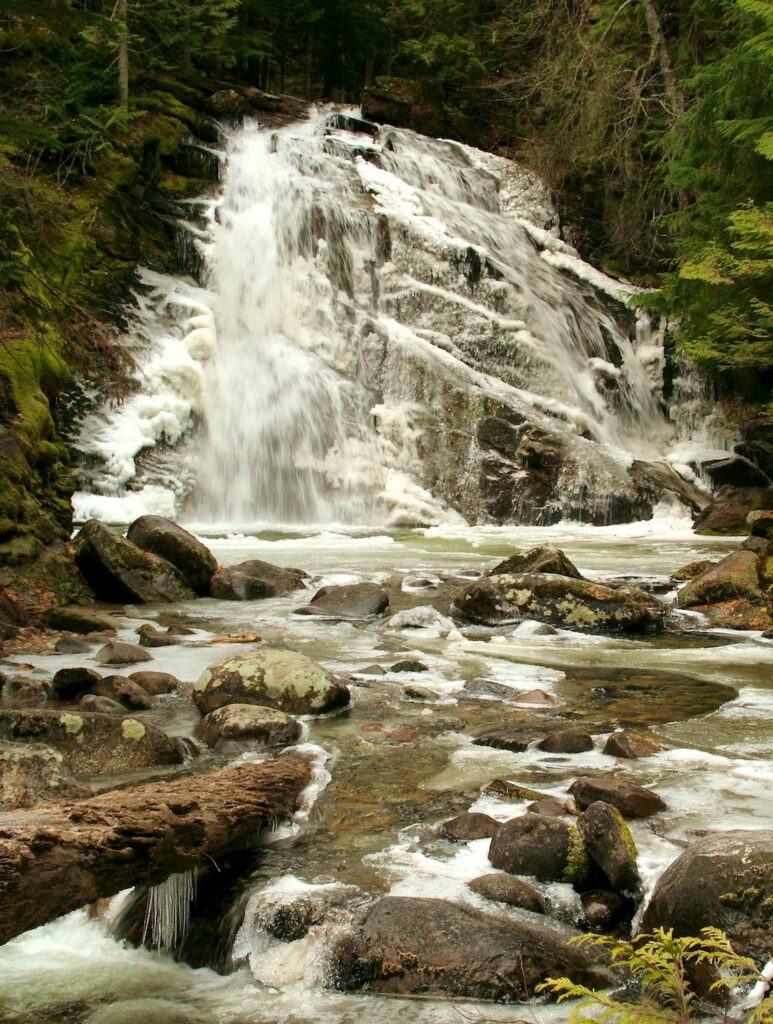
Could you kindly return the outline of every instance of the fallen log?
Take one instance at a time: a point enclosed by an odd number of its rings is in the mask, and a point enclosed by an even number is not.
[[[259,764],[241,763],[218,771],[103,794],[97,797],[0,815],[0,943],[89,903],[135,885],[155,886],[172,874],[193,868],[203,856],[214,857],[248,844],[258,829],[293,814],[313,772],[309,758],[292,750]]]

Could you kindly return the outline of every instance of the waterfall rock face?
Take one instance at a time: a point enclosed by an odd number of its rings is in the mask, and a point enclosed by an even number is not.
[[[206,522],[373,522],[404,528],[454,519],[547,524],[569,517],[600,524],[647,517],[675,476],[630,471],[662,456],[673,435],[659,404],[663,356],[660,334],[627,303],[636,290],[587,266],[559,236],[556,216],[542,183],[511,162],[454,142],[424,138],[410,131],[362,124],[354,114],[311,114],[307,121],[269,133],[251,124],[230,131],[222,193],[211,203],[197,241],[205,267],[205,287],[146,273],[131,335],[139,370],[136,393],[117,410],[104,410],[85,419],[78,445],[90,459],[88,489],[76,499],[76,510],[119,519],[128,509],[169,510],[184,499],[194,520]]]

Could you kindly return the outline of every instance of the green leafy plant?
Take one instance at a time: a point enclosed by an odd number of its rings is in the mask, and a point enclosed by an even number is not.
[[[726,1001],[729,990],[755,984],[763,978],[752,959],[735,954],[726,935],[718,928],[704,928],[699,937],[675,937],[672,930],[659,929],[640,936],[632,943],[621,942],[609,936],[590,934],[579,937],[573,942],[607,950],[611,967],[625,987],[623,993],[594,990],[565,978],[548,978],[537,990],[552,993],[560,1003],[571,998],[579,1000],[569,1015],[569,1024],[687,1024],[694,1021],[739,1021],[738,1015],[732,1017],[717,1003]],[[710,986],[710,999],[701,998],[690,983],[691,968],[707,964],[719,978]],[[769,996],[742,1017],[744,1024],[773,1024],[773,996]]]

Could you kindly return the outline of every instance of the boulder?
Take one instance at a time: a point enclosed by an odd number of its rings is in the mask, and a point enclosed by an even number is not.
[[[210,593],[212,597],[223,600],[250,600],[288,595],[302,587],[307,574],[299,569],[279,567],[260,560],[251,560],[221,569],[212,578],[210,585]]]
[[[155,696],[168,693],[174,691],[179,685],[179,681],[175,676],[168,673],[147,671],[140,671],[129,674],[129,678],[149,694]]]
[[[197,734],[209,746],[219,752],[227,752],[246,746],[264,748],[283,746],[296,742],[300,738],[302,731],[300,724],[293,718],[281,711],[272,708],[246,704],[231,703],[210,712],[198,723]]]
[[[320,924],[353,903],[362,902],[363,896],[361,890],[354,886],[332,885],[318,886],[308,892],[289,892],[264,890],[257,894],[254,920],[269,934],[285,942],[293,942],[304,937],[310,928]]]
[[[91,649],[91,644],[76,636],[63,636],[58,639],[54,646],[54,651],[59,654],[87,654]]]
[[[637,865],[637,851],[632,835],[619,810],[615,807],[602,801],[596,801],[579,817],[577,823],[589,856],[603,871],[613,891],[633,894],[641,891],[641,880]]]
[[[572,727],[549,735],[538,744],[539,748],[545,751],[557,753],[577,753],[590,750],[594,747],[592,736],[586,731],[579,727]]]
[[[375,138],[378,134],[379,130],[379,125],[349,115],[341,114],[335,114],[328,117],[325,123],[326,127],[356,133],[365,134]]]
[[[177,643],[176,636],[159,630],[151,624],[145,624],[138,629],[139,645],[144,648],[151,649],[166,647],[171,646]]]
[[[396,673],[408,672],[415,673],[419,673],[428,671],[428,666],[416,659],[404,659],[395,663],[390,667],[389,671]]]
[[[480,735],[473,741],[474,745],[489,747],[495,749],[506,750],[515,753],[521,753],[527,749],[532,741],[531,737],[516,733],[498,730],[484,733]]]
[[[542,898],[533,887],[521,879],[502,873],[491,873],[475,878],[467,884],[471,890],[489,899],[531,911],[539,914],[544,913],[545,909]]]
[[[101,678],[100,674],[94,670],[86,667],[59,669],[53,677],[51,685],[51,698],[62,700],[74,700],[79,694],[91,691]]]
[[[297,614],[311,615],[347,619],[368,619],[383,612],[389,607],[389,596],[384,588],[372,583],[361,583],[349,585],[324,587],[317,591],[307,606],[297,610]]]
[[[45,705],[50,695],[49,683],[43,681],[21,676],[17,676],[6,680],[3,690],[4,701],[10,703],[15,707],[32,707]]]
[[[612,756],[629,759],[633,759],[650,756],[664,750],[663,746],[653,737],[646,733],[628,729],[624,729],[610,734],[603,749],[603,753]]]
[[[576,826],[554,817],[528,813],[503,823],[490,843],[489,860],[493,866],[513,874],[532,875],[541,881],[559,881],[581,884],[589,875],[590,863],[581,834]]]
[[[74,542],[74,556],[76,564],[89,585],[100,598],[113,602],[160,602],[167,603],[191,600],[196,596],[180,572],[167,561],[141,549],[101,522],[91,519],[83,526]]]
[[[76,607],[53,607],[45,613],[44,620],[46,625],[52,629],[81,634],[88,634],[94,632],[115,632],[115,623],[107,617]]]
[[[507,574],[512,575],[518,575],[535,573],[546,574],[554,574],[571,578],[582,579],[581,574],[565,554],[559,549],[550,545],[545,545],[532,548],[525,552],[516,554],[499,563],[492,569],[488,571],[488,576]]]
[[[707,617],[711,626],[718,628],[753,629],[767,629],[773,622],[770,597],[770,586],[766,577],[767,551],[758,552],[747,548],[740,548],[724,558],[718,564],[689,581],[677,595],[677,606],[699,612]]]
[[[419,701],[432,702],[440,700],[442,696],[441,694],[428,688],[421,686],[410,686],[405,688],[403,692],[406,697],[410,699]]]
[[[616,807],[625,818],[637,818],[646,817],[666,808],[666,804],[659,795],[652,791],[631,783],[612,778],[600,778],[580,777],[573,782],[569,789],[581,809],[585,810],[596,801],[602,801]]]
[[[460,815],[440,825],[440,834],[454,841],[467,841],[485,838],[490,838],[495,835],[499,828],[499,822],[487,814],[475,812],[468,812]]]
[[[337,677],[306,656],[278,648],[260,647],[247,654],[227,658],[212,665],[201,674],[194,687],[194,700],[204,715],[230,703],[249,704],[271,707],[292,714],[319,714],[344,706],[350,699],[349,690]]]
[[[182,763],[184,758],[180,743],[149,724],[130,717],[118,718],[112,715],[81,712],[73,713],[49,710],[33,711],[0,711],[0,738],[28,742],[33,741],[46,743],[62,753],[66,765],[73,771],[80,774],[112,774],[138,768]]]
[[[703,462],[701,466],[702,471],[708,475],[714,488],[725,486],[737,488],[771,488],[771,480],[765,472],[748,459],[738,454],[725,458]]]
[[[101,696],[91,693],[83,695],[78,702],[78,706],[82,711],[103,714],[111,714],[123,716],[127,713],[126,707],[117,701],[109,697]]]
[[[718,564],[717,560],[704,559],[691,562],[682,567],[671,575],[671,582],[678,583],[689,581],[713,568]]]
[[[771,957],[771,936],[773,932],[773,829],[761,829],[756,831],[731,831],[718,833],[701,839],[679,855],[660,877],[641,921],[641,930],[647,932],[659,927],[672,928],[676,936],[697,936],[702,928],[712,926],[724,930],[737,953],[754,958],[760,967]]]
[[[759,510],[750,513],[747,517],[747,526],[751,535],[755,537],[759,537],[769,541],[773,541],[773,510]]]
[[[603,972],[594,966],[588,954],[567,943],[565,935],[548,925],[501,918],[443,900],[385,897],[367,909],[350,934],[339,937],[333,949],[331,980],[336,989],[351,990],[495,1000],[499,1002],[524,1001],[531,997],[537,984],[549,976],[568,976],[576,982],[600,987],[607,983]]]
[[[719,489],[712,503],[696,519],[694,525],[695,532],[701,534],[719,534],[742,535],[747,532],[747,518],[750,512],[761,509],[773,509],[773,488],[749,488],[724,486]]]
[[[209,584],[217,569],[217,560],[207,547],[191,534],[172,521],[161,516],[145,515],[134,521],[127,530],[127,540],[144,550],[162,558],[177,568],[193,591],[200,595],[206,595],[209,591]]]
[[[629,921],[635,908],[634,902],[617,893],[605,890],[594,890],[581,895],[583,911],[582,925],[591,931],[600,932],[609,932],[624,921]]]
[[[77,782],[65,765],[63,755],[58,751],[42,743],[21,743],[2,740],[0,744],[0,811],[16,810],[59,799],[75,799],[91,795],[91,790]]]
[[[98,696],[109,698],[129,710],[148,710],[152,705],[152,700],[149,693],[135,682],[128,678],[120,675],[110,675],[101,679],[93,686],[92,693]]]
[[[137,645],[126,642],[111,640],[96,653],[95,660],[102,665],[129,665],[152,660],[152,656]]]
[[[529,619],[535,619],[575,630],[638,633],[651,632],[660,626],[664,610],[652,596],[635,588],[612,588],[582,580],[549,574],[528,574],[520,575],[500,574],[471,584],[455,595],[453,608],[461,617],[473,622],[493,626]]]

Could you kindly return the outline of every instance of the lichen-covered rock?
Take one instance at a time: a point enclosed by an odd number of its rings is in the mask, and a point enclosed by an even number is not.
[[[207,745],[219,752],[228,752],[238,748],[251,747],[265,748],[288,745],[295,742],[301,735],[301,725],[294,718],[274,708],[249,704],[230,703],[213,711],[203,718],[197,728],[197,733]]]
[[[91,519],[83,526],[74,543],[74,556],[76,564],[84,577],[99,598],[112,602],[173,602],[191,600],[196,596],[178,569],[165,560],[141,549],[101,522]]]
[[[590,863],[581,834],[576,826],[554,817],[528,813],[503,823],[492,839],[489,851],[489,860],[493,866],[511,873],[532,875],[541,881],[561,881],[580,885],[588,876]]]
[[[616,807],[625,818],[637,818],[649,816],[667,807],[665,801],[655,792],[622,780],[611,778],[600,778],[580,777],[573,782],[569,789],[581,809],[586,810],[595,801],[602,801]]]
[[[260,560],[251,560],[221,569],[213,576],[210,585],[211,596],[221,600],[252,600],[287,595],[303,587],[303,582],[307,575],[303,570],[276,566]]]
[[[612,588],[582,580],[549,574],[533,574],[515,575],[502,574],[472,583],[455,596],[453,607],[456,613],[472,622],[493,625],[536,619],[574,630],[607,632],[642,633],[656,630],[662,621],[663,609],[651,595],[634,588]]]
[[[230,657],[212,665],[201,674],[194,687],[194,700],[204,715],[231,703],[262,705],[275,708],[290,714],[319,714],[348,704],[350,697],[349,690],[336,676],[306,656],[279,648],[260,647],[247,654]]]
[[[632,835],[619,810],[613,806],[602,801],[595,801],[578,819],[578,825],[589,855],[605,874],[613,891],[634,894],[641,889],[641,880],[637,865],[637,851]]]
[[[58,751],[42,743],[23,743],[0,741],[0,811],[14,810],[57,799],[73,799],[91,795],[91,790],[77,782],[65,765],[63,755]]]
[[[389,606],[389,596],[384,588],[372,583],[360,583],[348,585],[324,587],[317,591],[307,606],[297,610],[296,614],[313,615],[335,618],[352,619],[365,619],[383,613]]]
[[[367,909],[350,934],[338,937],[332,954],[331,981],[339,989],[405,994],[440,995],[507,1002],[526,1000],[531,997],[537,984],[548,976],[568,976],[576,982],[603,987],[608,983],[603,971],[594,966],[587,953],[567,943],[566,934],[546,924],[498,917],[448,901],[388,896]]]
[[[773,488],[735,487],[726,485],[719,488],[712,503],[696,518],[694,526],[696,533],[703,534],[744,535],[747,531],[747,517],[751,511],[773,508]]]
[[[686,564],[672,574],[671,579],[672,583],[681,583],[689,581],[713,568],[718,564],[718,560],[704,559],[700,559]]]
[[[607,755],[628,759],[635,759],[650,756],[664,750],[663,746],[652,736],[643,732],[628,729],[624,729],[610,734],[602,751]]]
[[[519,878],[506,874],[496,872],[477,877],[468,883],[470,889],[478,894],[495,901],[528,910],[534,913],[544,913],[544,904],[541,896],[531,885]]]
[[[180,743],[149,724],[130,717],[119,718],[111,715],[82,712],[66,712],[50,710],[30,711],[0,711],[0,738],[29,742],[43,742],[61,752],[68,767],[78,774],[111,774],[138,768],[182,763],[184,756]]]
[[[140,548],[164,559],[178,569],[189,585],[198,595],[208,594],[210,582],[217,569],[217,560],[207,547],[191,534],[172,521],[161,516],[145,515],[134,521],[127,530],[127,539]]]
[[[516,575],[531,573],[554,574],[571,578],[582,579],[581,574],[562,550],[550,545],[545,545],[532,548],[525,552],[516,554],[499,563],[492,569],[487,572],[489,576],[505,574]]]
[[[737,953],[753,957],[761,967],[771,955],[771,936],[773,932],[773,829],[763,829],[756,831],[728,831],[705,837],[688,848],[661,874],[641,922],[641,930],[648,932],[658,927],[673,928],[676,936],[695,936],[706,926],[718,927],[726,933]]]

